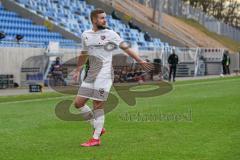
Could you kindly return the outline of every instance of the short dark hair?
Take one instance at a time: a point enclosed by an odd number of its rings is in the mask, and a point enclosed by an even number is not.
[[[91,10],[90,16],[92,22],[94,17],[95,18],[96,18],[98,14],[105,13],[105,11],[103,9],[99,8],[96,9],[92,11]]]

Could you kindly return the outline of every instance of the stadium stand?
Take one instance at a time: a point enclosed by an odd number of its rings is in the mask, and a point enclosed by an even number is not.
[[[162,14],[163,22],[162,27],[155,23],[151,21],[152,17],[153,9],[145,6],[135,1],[127,0],[123,0],[121,1],[116,1],[115,0],[113,8],[114,7],[119,11],[123,13],[128,13],[128,15],[132,17],[141,23],[144,24],[148,25],[148,26],[156,29],[160,32],[184,44],[185,46],[190,47],[197,47],[216,48],[225,48],[225,46],[220,43],[197,29],[181,21],[175,17],[169,15],[164,13]]]
[[[94,6],[86,4],[86,1],[82,0],[78,1],[79,0],[54,0],[50,1],[46,0],[15,0],[17,3],[26,9],[30,10],[36,14],[40,15],[46,19],[51,21],[58,25],[63,27],[67,30],[78,36],[80,36],[83,31],[91,28],[89,17],[89,13],[94,9]],[[168,43],[161,42],[161,40],[157,38],[152,38],[152,42],[148,42],[144,40],[144,33],[139,31],[135,29],[131,29],[130,27],[119,20],[114,19],[109,14],[107,17],[109,27],[113,29],[120,34],[123,39],[127,41],[131,41],[133,44],[137,44],[140,50],[153,50],[154,47],[160,48],[161,47],[169,47]],[[57,39],[59,35],[55,35],[53,40]],[[46,40],[44,39],[36,39],[39,41]],[[50,33],[50,37],[56,33]],[[35,40],[30,38],[29,42]],[[67,40],[61,40],[65,42]],[[68,41],[72,42],[69,39]],[[41,27],[44,28],[46,27]]]
[[[25,42],[32,42],[37,44],[37,47],[45,47],[48,45],[49,41],[55,41],[60,42],[61,46],[71,45],[75,45],[75,42],[72,40],[65,39],[61,34],[53,32],[48,31],[47,27],[38,25],[34,25],[32,21],[27,19],[22,18],[16,13],[5,10],[2,4],[0,2],[0,20],[1,18],[0,28],[1,32],[5,34],[6,36],[5,38],[1,39],[0,47],[29,47],[33,46],[28,43],[24,43]],[[23,36],[23,40],[21,40],[23,43],[10,43],[17,41],[16,39],[16,35],[20,35]]]
[[[47,77],[55,55],[60,56],[63,62],[73,59],[78,55],[81,48],[80,41],[80,37],[83,31],[91,28],[91,24],[89,18],[89,13],[96,7],[98,7],[97,3],[93,3],[83,0],[0,0],[0,17],[1,21],[0,28],[0,37],[4,37],[0,41],[0,66],[2,69],[0,74],[5,75],[13,75],[15,83],[19,84],[19,86],[23,86],[33,82],[42,83]],[[123,20],[114,19],[110,14],[107,14],[108,27],[119,33],[122,38],[134,44],[141,58],[146,59],[152,62],[156,58],[160,59],[163,71],[161,72],[164,74],[168,72],[168,67],[167,58],[174,47],[179,57],[179,65],[177,71],[177,77],[188,77],[221,74],[221,60],[224,47],[216,45],[217,49],[211,47],[200,49],[199,41],[205,42],[204,38],[200,40],[192,45],[191,44],[181,47],[175,47],[171,46],[172,42],[167,40],[163,37],[159,38],[152,38],[155,36],[149,32],[151,36],[151,42],[144,39],[145,28],[140,26],[142,32],[132,28]],[[111,13],[111,9],[121,9],[130,15],[134,18],[145,17],[148,21],[142,21],[153,25],[149,21],[150,14],[152,10],[146,8],[138,4],[130,5],[122,5],[118,3],[116,8],[110,8],[107,13]],[[163,26],[165,32],[169,35],[179,35],[181,41],[185,43],[185,39],[189,39],[178,32],[181,24],[177,22],[174,26]],[[60,42],[59,49],[56,55],[47,54],[50,44],[55,41]],[[50,22],[61,29],[50,29],[47,25],[43,23],[45,21]],[[184,34],[189,33],[198,35],[193,28],[186,28],[189,30],[184,30]],[[18,43],[16,39],[16,35],[21,35],[25,37]],[[133,7],[129,10],[139,13],[135,15],[131,15],[131,11],[127,12],[128,7]],[[176,32],[167,32],[166,27]],[[118,50],[116,54],[122,54],[122,51]],[[16,53],[21,56],[16,60]],[[124,57],[123,61],[131,60]],[[69,35],[62,32],[62,30],[66,31]],[[214,45],[207,40],[206,43]],[[74,66],[71,62],[70,68]],[[116,64],[119,62],[118,56]],[[171,25],[169,18],[168,24]],[[24,13],[30,13],[25,16]],[[174,17],[171,18],[174,22]],[[127,0],[124,2],[130,2]]]

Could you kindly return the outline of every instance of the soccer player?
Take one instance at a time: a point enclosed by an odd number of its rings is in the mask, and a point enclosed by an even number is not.
[[[115,49],[120,48],[142,65],[143,68],[147,70],[152,70],[152,65],[144,61],[125,43],[123,41],[117,33],[112,30],[107,29],[106,22],[106,13],[101,9],[96,9],[91,12],[90,16],[93,28],[82,33],[82,50],[80,55],[78,59],[78,64],[74,74],[73,79],[77,81],[80,73],[84,64],[88,57],[89,63],[89,67],[86,78],[82,82],[79,89],[78,94],[75,99],[75,107],[80,110],[81,114],[85,120],[89,121],[93,127],[93,136],[90,140],[80,145],[84,147],[88,147],[100,145],[100,136],[105,133],[104,122],[105,119],[103,106],[105,101],[106,101],[113,82],[112,67],[112,54]],[[89,99],[93,99],[93,111],[85,104]]]

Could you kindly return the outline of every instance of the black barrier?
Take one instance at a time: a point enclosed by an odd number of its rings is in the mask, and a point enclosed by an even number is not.
[[[29,87],[29,92],[42,92],[42,85],[36,84],[30,84]]]

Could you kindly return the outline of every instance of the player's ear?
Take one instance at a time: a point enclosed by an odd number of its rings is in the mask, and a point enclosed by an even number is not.
[[[97,20],[97,18],[96,17],[92,17],[92,23],[95,24]]]

